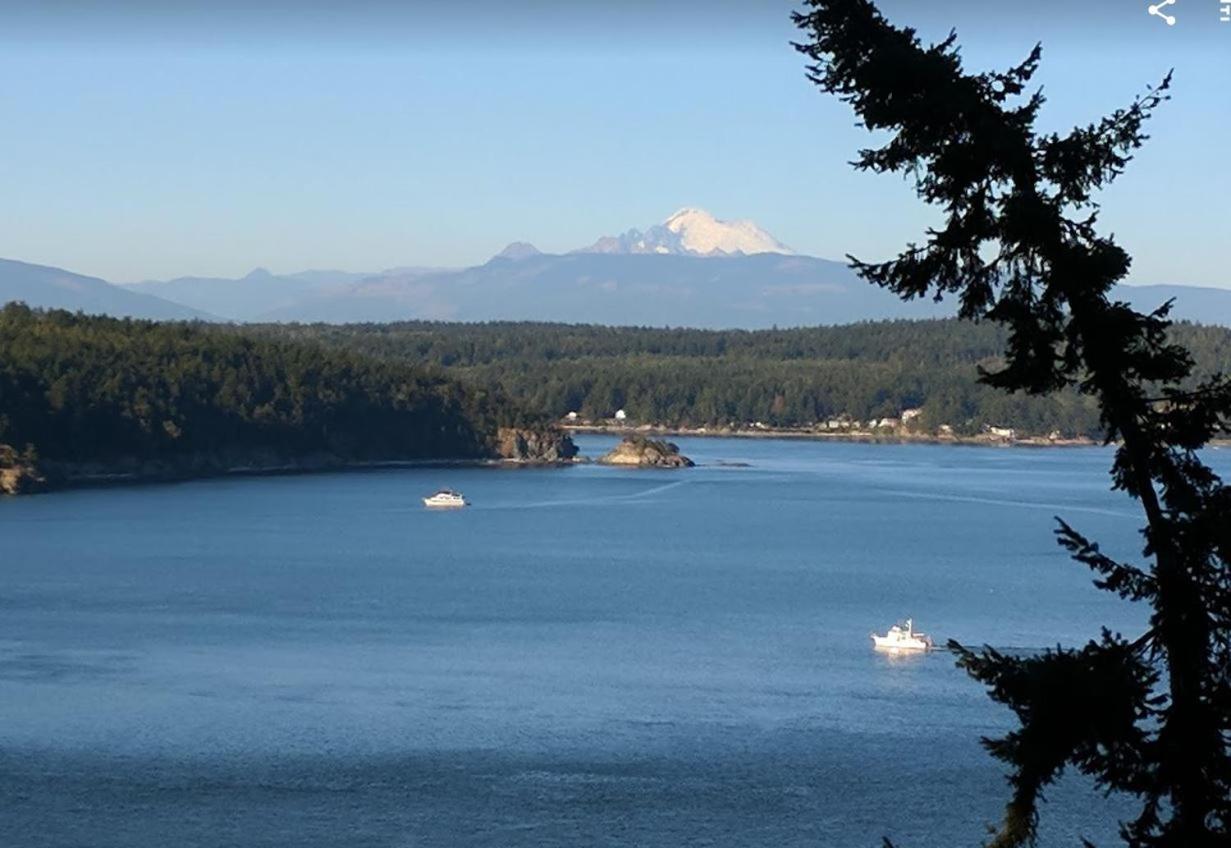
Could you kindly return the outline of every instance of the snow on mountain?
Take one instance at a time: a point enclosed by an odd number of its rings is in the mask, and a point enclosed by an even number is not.
[[[679,236],[684,251],[700,255],[729,254],[743,253],[747,255],[765,253],[792,254],[791,250],[753,222],[745,220],[723,221],[715,218],[703,209],[684,208],[669,217],[662,226]]]
[[[580,253],[623,254],[655,254],[709,256],[749,255],[767,253],[791,255],[792,251],[752,221],[723,221],[700,209],[683,208],[659,224],[651,226],[644,230],[632,229],[621,235],[602,237],[592,245],[572,252]]]
[[[796,254],[752,221],[723,221],[700,209],[685,207],[655,226],[602,238],[589,247],[563,254],[544,254],[527,242],[514,242],[484,264],[466,268],[403,267],[370,274],[323,270],[278,275],[258,267],[241,279],[183,278],[118,287],[57,269],[0,260],[0,301],[23,300],[34,305],[160,318],[220,317],[239,321],[384,321],[410,319],[483,321],[526,320],[635,325],[751,328],[845,323],[864,320],[935,317],[954,313],[954,302],[935,303],[929,298],[903,303],[892,292],[862,282],[846,264]],[[1148,311],[1175,296],[1177,318],[1231,326],[1231,290],[1159,286],[1118,287],[1116,295]]]
[[[634,228],[618,236],[605,236],[600,238],[592,245],[572,251],[571,254],[651,254],[690,255],[684,248],[680,236],[668,230],[663,225],[654,225],[643,231]]]

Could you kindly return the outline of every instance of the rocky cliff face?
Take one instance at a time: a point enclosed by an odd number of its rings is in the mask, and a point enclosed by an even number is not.
[[[659,440],[649,439],[642,436],[628,436],[610,452],[596,461],[604,464],[646,467],[669,468],[693,467],[695,463],[680,453],[678,446],[673,443]]]
[[[356,460],[321,452],[303,455],[289,455],[281,451],[260,449],[224,451],[145,460],[121,457],[95,462],[32,461],[5,445],[0,443],[0,495],[15,495],[77,486],[192,479],[234,474],[293,473],[313,472],[416,461],[397,457],[371,460]],[[457,457],[458,461],[487,462],[493,455],[501,459],[530,464],[570,463],[579,454],[576,446],[565,432],[555,427],[536,428],[501,428],[491,445],[491,452],[485,457]]]
[[[496,451],[499,457],[511,461],[533,463],[551,463],[572,461],[577,455],[578,451],[570,436],[557,427],[532,428],[499,428],[496,443]]]
[[[7,445],[0,444],[0,495],[11,495],[28,493],[41,490],[46,486],[47,480],[34,462],[21,458],[13,448]]]

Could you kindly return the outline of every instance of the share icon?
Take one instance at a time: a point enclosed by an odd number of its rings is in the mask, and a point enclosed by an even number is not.
[[[1159,16],[1169,26],[1174,26],[1176,23],[1176,16],[1168,14],[1161,11],[1164,8],[1175,4],[1178,0],[1159,0],[1161,1],[1148,6],[1148,13],[1153,16]]]

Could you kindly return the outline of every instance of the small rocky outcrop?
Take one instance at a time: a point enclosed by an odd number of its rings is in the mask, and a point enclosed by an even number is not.
[[[46,487],[47,481],[37,466],[31,455],[19,455],[10,445],[0,445],[0,495],[9,495],[24,494],[39,491]]]
[[[14,466],[16,467],[0,468],[0,494],[5,495],[25,494],[40,491],[46,487],[46,478],[33,466]]]
[[[530,463],[553,463],[570,462],[577,456],[578,451],[570,436],[558,427],[526,428],[517,428],[507,427],[498,429],[496,443],[496,452],[500,458],[511,461]]]
[[[624,438],[613,450],[598,459],[599,464],[663,468],[681,468],[694,466],[695,462],[681,454],[677,445],[666,441],[651,439],[638,435],[633,435]]]

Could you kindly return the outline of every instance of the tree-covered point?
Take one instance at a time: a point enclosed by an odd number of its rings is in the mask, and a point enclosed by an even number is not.
[[[622,407],[633,420],[675,426],[762,423],[783,427],[806,426],[844,414],[861,421],[898,416],[904,409],[923,409],[916,423],[927,430],[948,424],[961,434],[977,432],[986,426],[1009,426],[1026,433],[1100,436],[1099,414],[1092,400],[1072,391],[1049,397],[1004,394],[978,381],[979,370],[1001,368],[1007,332],[996,324],[944,320],[871,322],[841,326],[759,331],[636,328],[528,323],[463,324],[408,322],[377,325],[268,325],[244,330],[284,340],[309,340],[387,360],[439,366],[479,386],[504,391],[545,416],[558,417],[575,410],[582,418],[603,419]],[[1200,374],[1231,370],[1231,329],[1180,324],[1173,331],[1177,340],[1194,353]]]
[[[497,425],[526,423],[511,405],[435,371],[317,344],[250,337],[202,324],[169,324],[86,316],[60,311],[40,312],[12,303],[0,310],[0,440],[25,453],[29,444],[40,461],[105,462],[112,459],[171,460],[181,456],[217,454],[298,457],[320,454],[351,460],[489,456]]]

